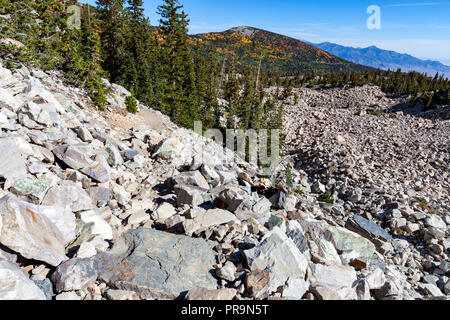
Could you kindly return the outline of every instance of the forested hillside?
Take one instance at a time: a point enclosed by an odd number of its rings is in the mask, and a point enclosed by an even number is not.
[[[412,94],[416,98],[427,99],[427,105],[432,106],[437,93],[449,89],[449,82],[441,77],[430,78],[417,73],[385,72],[350,63],[300,41],[273,33],[248,27],[238,27],[222,33],[213,33],[194,36],[188,36],[189,19],[179,2],[174,0],[164,0],[158,8],[160,19],[156,28],[144,14],[143,0],[97,0],[95,8],[73,0],[0,0],[0,14],[1,33],[0,56],[9,67],[18,67],[22,64],[35,64],[46,70],[59,70],[64,72],[68,82],[85,88],[97,106],[102,109],[106,106],[104,78],[123,86],[134,94],[127,101],[129,112],[136,112],[135,98],[169,116],[178,124],[192,129],[195,120],[201,120],[205,128],[249,128],[260,129],[281,128],[282,104],[279,100],[289,97],[293,86],[304,86],[313,87],[317,85],[346,86],[356,86],[371,83],[390,93]],[[81,10],[80,26],[73,27],[75,11],[68,10],[70,5],[77,5]],[[265,89],[275,84],[279,88],[275,96],[266,94]]]
[[[352,63],[339,58],[299,40],[271,32],[250,27],[243,27],[238,27],[222,32],[209,33],[196,35],[192,37],[194,41],[197,40],[197,45],[200,51],[206,52],[210,50],[216,51],[221,59],[231,55],[231,59],[235,59],[237,64],[243,66],[250,65],[255,67],[261,64],[261,69],[267,71],[273,71],[277,70],[283,72],[301,71],[304,72],[315,70],[322,72],[359,71],[364,71],[371,70],[372,68]]]

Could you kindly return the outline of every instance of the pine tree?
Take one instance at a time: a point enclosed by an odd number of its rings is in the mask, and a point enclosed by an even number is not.
[[[173,120],[179,124],[191,128],[193,127],[193,122],[200,119],[199,110],[195,96],[195,74],[192,56],[189,46],[187,33],[189,21],[184,11],[179,12],[183,8],[177,0],[164,0],[164,4],[158,7],[158,12],[161,16],[160,23],[160,30],[163,41],[162,44],[164,76],[164,95],[160,107],[165,113],[170,115]]]
[[[103,58],[103,69],[108,72],[111,83],[125,84],[123,80],[125,74],[124,69],[127,64],[125,55],[126,49],[125,30],[124,9],[124,4],[125,0],[97,0],[98,13],[97,17],[100,21],[102,50]]]

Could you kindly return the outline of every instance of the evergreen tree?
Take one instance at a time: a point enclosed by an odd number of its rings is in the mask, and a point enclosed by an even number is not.
[[[97,17],[100,21],[102,50],[103,58],[103,68],[109,75],[110,81],[116,83],[125,85],[124,77],[126,73],[127,60],[125,55],[126,51],[126,47],[125,32],[126,32],[124,16],[124,4],[125,0],[97,0],[98,13]]]
[[[194,121],[200,119],[199,108],[196,102],[195,94],[196,90],[195,85],[195,74],[192,57],[188,41],[188,25],[189,21],[184,11],[179,12],[183,8],[177,0],[164,0],[164,4],[158,7],[158,12],[161,16],[160,23],[160,30],[163,41],[162,44],[164,76],[164,96],[161,102],[160,108],[176,122],[192,129]]]

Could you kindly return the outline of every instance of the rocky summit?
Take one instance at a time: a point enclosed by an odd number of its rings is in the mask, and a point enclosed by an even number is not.
[[[425,113],[414,113],[411,109],[400,111],[402,98],[385,95],[378,87],[367,86],[350,89],[296,89],[299,103],[288,103],[285,108],[285,156],[281,168],[269,179],[259,169],[239,159],[212,140],[175,125],[165,116],[140,103],[136,114],[126,114],[125,98],[131,94],[122,87],[105,81],[109,89],[107,111],[98,111],[84,90],[65,84],[57,71],[45,72],[31,67],[12,70],[0,65],[0,299],[47,300],[144,300],[148,299],[227,300],[281,299],[288,300],[390,300],[449,299],[450,200],[450,121],[441,115],[446,109]]]

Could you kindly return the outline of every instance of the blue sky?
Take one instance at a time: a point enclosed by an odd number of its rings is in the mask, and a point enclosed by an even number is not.
[[[180,0],[191,20],[190,27],[190,33],[198,33],[214,31],[223,31],[232,27],[243,25],[256,27],[317,43],[326,41],[358,47],[364,47],[375,45],[381,48],[411,54],[417,57],[434,59],[450,65],[450,1],[405,0],[401,1],[385,1],[375,0],[371,1],[353,0],[340,1],[332,0],[228,0],[224,1],[210,0]],[[381,9],[381,30],[369,30],[365,24],[369,16],[366,11],[369,5],[378,5]],[[152,24],[158,24],[157,6],[163,2],[159,0],[143,0],[146,14],[150,17]]]

